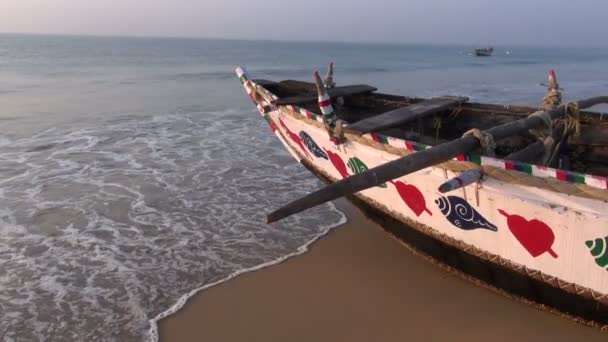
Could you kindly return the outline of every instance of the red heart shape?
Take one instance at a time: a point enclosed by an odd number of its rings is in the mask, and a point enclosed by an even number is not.
[[[544,253],[547,252],[554,258],[558,258],[558,255],[551,249],[555,239],[555,236],[551,228],[542,221],[535,219],[529,221],[518,215],[511,215],[500,209],[498,209],[499,213],[506,217],[508,226],[511,232],[524,248],[535,258]]]
[[[396,188],[400,196],[404,202],[416,215],[418,218],[423,212],[427,212],[431,217],[432,215],[431,211],[427,208],[424,196],[420,190],[416,186],[399,181],[390,181]]]

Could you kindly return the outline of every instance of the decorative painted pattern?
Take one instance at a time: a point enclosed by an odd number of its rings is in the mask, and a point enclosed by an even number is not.
[[[302,141],[299,136],[292,132],[286,125],[283,120],[279,119],[280,125],[284,128],[288,135],[290,139],[300,147],[300,148],[308,158],[312,159],[311,155],[309,153],[305,147],[303,142]]]
[[[310,135],[309,135],[304,131],[300,131],[299,136],[304,144],[312,154],[319,158],[322,158],[328,160],[328,157],[326,153],[318,146]]]
[[[422,151],[428,148],[430,148],[430,146],[411,141],[403,140],[403,144],[406,148],[407,150],[411,152],[415,152]]]
[[[347,164],[352,173],[355,174],[363,173],[369,169],[366,164],[356,157],[352,157],[354,158],[350,158]],[[385,188],[387,188],[386,182],[378,185],[378,187]]]
[[[278,128],[274,122],[270,117],[268,114],[264,114],[263,116],[265,120],[269,125],[271,128],[274,133]]]
[[[604,190],[608,190],[608,178],[597,176],[555,169],[526,163],[516,162],[473,154],[459,155],[453,160],[472,162],[479,165],[488,165],[507,170],[517,171],[526,173],[536,177],[545,178],[553,178],[562,181],[577,184],[583,184]],[[371,140],[384,144],[388,144],[400,148],[405,147],[408,151],[413,152],[424,150],[433,146],[426,145],[416,142],[395,138],[376,133],[370,133],[362,135]],[[321,116],[302,108],[292,105],[287,105],[286,108],[311,120],[322,122]],[[251,91],[246,83],[244,85],[249,95]],[[237,76],[242,80],[237,69]]]
[[[349,173],[348,173],[346,165],[338,154],[331,151],[327,149],[323,148],[327,154],[329,158],[330,161],[334,167],[342,177],[342,178],[346,178],[349,177]]]
[[[524,268],[533,277],[538,274],[594,291],[593,295],[608,295],[608,217],[605,213],[605,202],[578,198],[546,189],[520,189],[490,177],[485,181],[487,186],[479,188],[477,205],[471,204],[471,211],[463,210],[487,227],[472,227],[463,224],[464,220],[445,210],[448,205],[457,206],[459,201],[446,198],[433,199],[437,206],[427,207],[426,198],[438,193],[437,189],[448,180],[438,167],[394,179],[386,189],[374,188],[362,191],[361,196],[377,202],[392,213],[396,213],[432,229],[444,236],[461,242],[491,256],[498,256]],[[344,178],[365,170],[356,160],[364,162],[365,168],[380,165],[393,158],[350,140],[342,149],[331,148],[326,139],[326,131],[318,125],[311,125],[309,119],[323,123],[322,116],[295,106],[274,106],[272,101],[277,96],[258,86],[255,106],[269,124],[288,151],[299,161],[304,157],[302,146],[295,142],[281,123],[281,119],[292,130],[297,133],[304,147],[313,157],[314,166],[334,179]],[[529,174],[534,176],[554,178],[563,181],[608,189],[608,180],[603,177],[597,177],[469,154],[459,156],[453,159]],[[363,135],[368,141],[392,146],[401,150],[414,153],[431,147],[423,144],[374,133]],[[310,137],[327,159],[316,155],[306,136]],[[248,77],[242,79],[245,89],[249,91],[253,85]],[[549,204],[564,205],[557,213]],[[296,113],[303,117],[295,119],[290,115]],[[534,199],[529,199],[530,194],[539,195]]]
[[[375,141],[384,144],[388,144],[388,137],[384,135],[374,133],[370,133],[371,138]]]
[[[558,256],[552,248],[555,238],[553,231],[550,227],[543,222],[537,219],[527,220],[521,216],[509,214],[503,210],[498,209],[499,213],[507,218],[507,224],[511,232],[524,248],[535,258],[546,252],[547,252],[554,258],[558,258]]]
[[[589,249],[591,254],[594,258],[597,265],[605,269],[608,265],[608,236],[603,238],[598,238],[594,240],[589,240],[585,242],[586,245]]]
[[[425,212],[432,216],[432,212],[427,208],[425,198],[421,191],[414,185],[405,183],[401,181],[390,181],[396,188],[399,195],[403,201],[414,213],[418,218],[424,212]]]
[[[463,230],[467,230],[484,229],[496,232],[498,230],[497,227],[486,219],[478,212],[464,199],[456,196],[449,196],[445,197],[443,196],[434,201],[447,220],[453,225]]]
[[[333,127],[334,127],[337,117],[332,105],[330,96],[327,94],[322,94],[324,95],[319,95],[318,100],[318,105],[321,111],[326,122],[327,122]]]

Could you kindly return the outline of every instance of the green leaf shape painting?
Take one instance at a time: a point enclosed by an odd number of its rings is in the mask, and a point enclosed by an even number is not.
[[[366,164],[356,157],[352,157],[354,158],[350,158],[347,164],[352,173],[355,174],[363,173],[369,169]],[[378,185],[379,187],[383,188],[387,188],[387,183],[383,183]]]
[[[608,265],[608,235],[607,237],[594,239],[595,240],[589,240],[585,242],[586,245],[589,249],[591,254],[595,259],[596,264],[605,269]]]

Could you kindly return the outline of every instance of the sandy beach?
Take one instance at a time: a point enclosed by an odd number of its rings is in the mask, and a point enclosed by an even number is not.
[[[414,255],[344,200],[337,204],[348,216],[349,222],[337,228],[312,246],[309,252],[272,267],[246,274],[202,292],[192,298],[178,313],[161,321],[159,325],[161,341],[444,341],[602,341],[607,341],[608,335],[594,328],[582,326],[562,317],[530,307],[458,278]]]

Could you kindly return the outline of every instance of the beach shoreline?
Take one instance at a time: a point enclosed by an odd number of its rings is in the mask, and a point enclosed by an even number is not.
[[[277,341],[281,340],[300,341],[355,341],[432,340],[501,341],[550,339],[554,341],[568,341],[578,339],[589,341],[605,341],[607,335],[597,329],[583,326],[565,318],[528,306],[477,286],[444,271],[421,258],[415,256],[345,200],[339,200],[336,205],[348,218],[348,222],[332,230],[310,246],[308,252],[288,259],[274,266],[246,273],[196,294],[177,312],[159,321],[160,341],[197,341],[201,340],[238,341]]]

